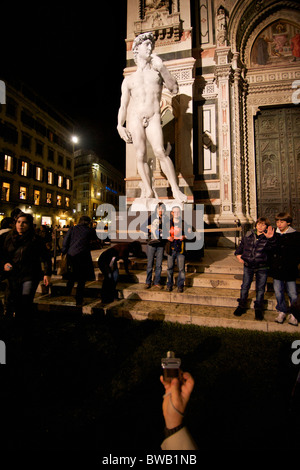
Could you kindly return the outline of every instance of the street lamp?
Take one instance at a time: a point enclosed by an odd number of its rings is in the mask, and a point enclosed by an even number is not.
[[[78,143],[78,139],[79,140],[77,136],[76,135],[72,135],[71,140],[74,144]]]

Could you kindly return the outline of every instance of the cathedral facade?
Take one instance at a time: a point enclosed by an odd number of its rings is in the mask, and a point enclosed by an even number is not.
[[[155,37],[155,51],[176,78],[179,85],[179,93],[174,97],[164,88],[161,103],[161,112],[165,143],[170,142],[172,149],[170,155],[174,164],[180,188],[188,197],[188,204],[204,204],[205,222],[208,226],[226,227],[252,224],[259,216],[268,216],[274,224],[274,215],[280,211],[289,211],[294,219],[294,227],[300,229],[300,3],[296,0],[127,0],[126,67],[123,75],[132,73],[135,69],[132,51],[133,40],[140,33],[152,31]],[[133,147],[126,145],[126,195],[129,203],[139,196],[140,184]],[[171,197],[168,183],[160,168],[159,163],[148,148],[148,159],[157,196],[163,200]]]

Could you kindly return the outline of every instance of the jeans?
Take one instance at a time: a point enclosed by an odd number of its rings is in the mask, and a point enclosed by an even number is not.
[[[84,280],[78,280],[77,285],[75,299],[76,299],[76,303],[82,303],[84,295],[85,285],[86,281]],[[71,295],[72,290],[75,283],[76,282],[72,279],[70,279],[69,281],[68,279],[66,291],[67,295]]]
[[[256,300],[254,303],[254,308],[259,309],[263,308],[263,304],[266,282],[267,284],[268,270],[266,269],[261,269],[249,268],[248,266],[244,266],[243,280],[240,293],[239,306],[245,308],[249,290],[255,273],[256,279]]]
[[[147,256],[148,260],[147,263],[147,267],[146,284],[151,284],[152,280],[152,272],[154,263],[154,259],[156,256],[155,270],[154,281],[154,285],[158,285],[160,282],[162,267],[164,248],[163,246],[158,246],[148,245],[147,248]]]
[[[172,255],[168,255],[167,262],[167,286],[172,288],[173,284],[173,274],[174,270],[175,260],[177,260],[178,271],[178,276],[177,285],[178,287],[182,287],[184,286],[185,276],[185,255],[180,253],[174,252],[173,251]]]
[[[15,313],[15,317],[25,321],[31,318],[33,311],[33,303],[35,295],[39,282],[38,280],[32,280],[24,281],[10,280],[8,286],[6,309],[8,315]]]
[[[289,297],[291,304],[296,301],[297,301],[297,289],[296,282],[294,281],[286,281],[275,279],[273,279],[273,287],[274,289],[277,302],[276,309],[277,310],[286,314],[288,312],[288,308],[285,299],[284,291],[286,286],[287,293]]]

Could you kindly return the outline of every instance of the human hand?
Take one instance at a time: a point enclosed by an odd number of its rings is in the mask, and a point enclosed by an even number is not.
[[[180,381],[178,378],[173,378],[171,382],[165,382],[162,375],[159,379],[164,386],[165,392],[162,408],[166,426],[169,429],[175,428],[181,424],[183,420],[183,415],[191,394],[194,387],[194,380],[190,373],[186,372],[181,373]]]
[[[238,255],[236,256],[239,262],[243,264],[244,264],[244,260],[240,257],[243,255]]]
[[[47,276],[45,275],[43,279],[44,285],[47,286],[50,284],[51,276]]]
[[[267,232],[265,232],[265,237],[268,238],[272,238],[274,234],[275,229],[271,226],[268,226]]]
[[[9,271],[13,269],[13,267],[10,263],[6,263],[4,266],[4,271]]]

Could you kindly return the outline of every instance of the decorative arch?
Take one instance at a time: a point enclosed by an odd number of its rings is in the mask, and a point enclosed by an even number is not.
[[[256,37],[259,33],[257,32],[260,31],[268,24],[272,22],[271,17],[279,19],[282,15],[285,19],[288,12],[290,15],[293,10],[297,16],[300,14],[300,3],[294,0],[288,1],[280,0],[276,2],[269,0],[255,0],[239,0],[236,4],[231,13],[228,23],[228,36],[232,52],[236,52],[240,53],[240,58],[244,65],[247,58],[245,53],[250,37],[253,45],[253,33],[257,30]],[[289,21],[291,18],[289,15]]]

